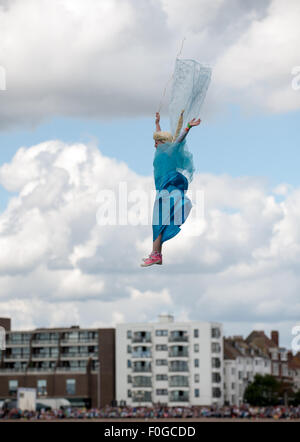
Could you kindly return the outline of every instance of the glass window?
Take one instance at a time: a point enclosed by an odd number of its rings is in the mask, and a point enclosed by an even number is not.
[[[167,381],[168,379],[168,375],[166,374],[157,374],[156,376],[156,380],[159,381]]]
[[[199,344],[194,344],[194,352],[199,352]]]
[[[47,395],[47,381],[45,380],[38,380],[37,383],[37,393],[39,396],[43,395]]]
[[[9,395],[15,395],[17,393],[18,385],[18,381],[16,380],[9,380]]]
[[[211,329],[211,337],[214,338],[219,338],[221,336],[220,329],[215,327]]]
[[[70,395],[75,395],[76,393],[76,380],[74,379],[67,379],[66,382],[66,393]]]
[[[199,383],[200,382],[200,378],[199,374],[195,374],[194,377],[194,379],[195,383]]]
[[[156,391],[156,395],[160,396],[164,395],[168,395],[168,390],[166,389],[157,389]]]
[[[199,330],[198,329],[194,329],[194,338],[198,338],[199,336]]]
[[[199,367],[199,359],[195,359],[194,362],[194,367]]]
[[[155,336],[168,336],[168,330],[156,330],[155,334],[157,335]]]
[[[127,353],[131,353],[132,350],[130,345],[128,345],[127,348]]]
[[[131,339],[132,338],[132,334],[131,330],[128,330],[127,333],[127,339]]]
[[[131,368],[131,360],[127,360],[127,367],[130,368]]]
[[[199,395],[199,389],[195,389],[194,391],[194,395],[195,397],[199,397],[200,393]]]
[[[156,361],[156,365],[159,366],[163,366],[161,365],[165,366],[168,365],[168,361],[164,359],[157,359]]]

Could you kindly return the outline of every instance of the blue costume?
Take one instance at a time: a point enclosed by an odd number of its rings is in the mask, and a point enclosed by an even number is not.
[[[194,171],[193,158],[192,154],[187,150],[185,137],[187,133],[186,130],[182,135],[173,142],[166,142],[157,146],[153,162],[155,185],[157,193],[154,205],[152,226],[153,230],[153,242],[162,233],[161,243],[172,238],[180,232],[180,227],[186,220],[192,207],[190,199],[185,195],[189,184],[192,180]],[[190,119],[198,116],[208,88],[211,78],[211,68],[203,65],[193,60],[187,60],[177,59],[173,76],[173,83],[170,103],[169,105],[170,123],[172,132],[174,135],[180,113],[184,110],[184,116],[183,123],[186,124]]]

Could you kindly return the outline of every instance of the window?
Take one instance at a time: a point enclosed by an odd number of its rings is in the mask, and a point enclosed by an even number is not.
[[[10,380],[9,383],[9,395],[15,395],[17,393],[18,385],[18,381],[16,380]]]
[[[199,391],[199,389],[195,389],[194,392],[194,396],[198,398],[200,396]]]
[[[212,358],[212,367],[215,368],[220,368],[221,366],[221,362],[219,358]]]
[[[156,365],[159,366],[164,366],[168,365],[168,361],[164,359],[157,359],[156,361]]]
[[[221,347],[219,343],[215,342],[213,342],[212,345],[212,352],[215,353],[220,353],[221,351]]]
[[[157,374],[156,376],[156,380],[159,381],[167,381],[168,379],[168,375],[166,374]]]
[[[156,345],[156,351],[166,351],[168,350],[168,346],[165,344],[162,345],[161,343],[160,345]]]
[[[131,368],[131,360],[127,360],[127,367],[130,368]]]
[[[156,395],[161,396],[169,395],[168,394],[168,390],[166,389],[157,389],[156,391]]]
[[[37,383],[37,393],[40,397],[41,396],[47,395],[47,381],[45,380],[38,380]]]
[[[131,347],[129,344],[127,347],[127,353],[131,353],[132,351]]]
[[[211,331],[211,337],[214,338],[220,338],[221,335],[220,330],[219,328],[212,328]]]
[[[127,383],[132,383],[132,379],[131,375],[128,375],[127,379]]]
[[[76,380],[74,379],[67,379],[66,382],[66,393],[69,395],[75,395],[76,393]]]
[[[198,338],[199,336],[199,330],[198,329],[194,329],[194,338]]]
[[[200,378],[199,374],[195,374],[194,377],[194,381],[195,383],[199,383],[200,382]]]
[[[194,352],[199,352],[199,344],[194,344]]]
[[[235,369],[236,368],[232,367],[231,372],[232,375],[235,375]]]
[[[199,367],[199,359],[195,359],[194,362],[194,367]]]
[[[220,398],[221,396],[221,392],[220,388],[216,387],[215,386],[212,390],[213,399],[214,398]]]
[[[127,332],[127,339],[131,339],[132,337],[132,332],[133,331],[129,330]]]
[[[212,382],[215,383],[220,383],[221,381],[221,375],[218,373],[212,373]]]
[[[231,389],[234,390],[235,388],[235,383],[232,383],[231,385]]]
[[[241,372],[240,370],[238,373],[238,379],[241,380],[242,380],[243,374],[242,370]]]
[[[132,397],[131,393],[131,390],[128,390],[127,393],[128,398],[131,398]]]
[[[168,336],[168,330],[156,330],[155,334],[157,335],[155,336]]]

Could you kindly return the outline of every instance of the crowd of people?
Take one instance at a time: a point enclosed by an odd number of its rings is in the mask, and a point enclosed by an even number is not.
[[[152,407],[106,407],[102,409],[89,409],[67,408],[56,410],[22,411],[15,408],[10,410],[0,410],[0,419],[47,420],[74,419],[133,419],[155,419],[186,418],[194,419],[205,418],[252,419],[250,420],[269,419],[300,419],[300,406],[286,406],[256,407],[245,405],[240,406],[208,407],[166,407],[157,405]]]

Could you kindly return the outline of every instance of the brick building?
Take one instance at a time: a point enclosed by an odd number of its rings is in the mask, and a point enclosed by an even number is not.
[[[18,387],[36,388],[38,398],[57,398],[68,399],[75,406],[95,407],[109,405],[115,400],[115,330],[111,328],[95,329],[83,329],[77,326],[66,328],[43,328],[30,331],[11,331],[10,319],[0,318],[0,325],[6,329],[6,349],[0,352],[0,400],[15,398]]]

